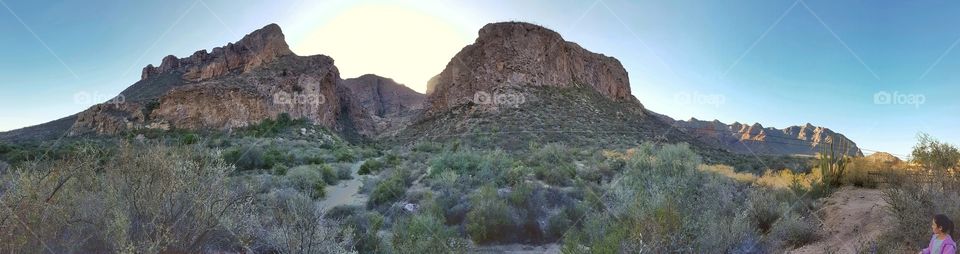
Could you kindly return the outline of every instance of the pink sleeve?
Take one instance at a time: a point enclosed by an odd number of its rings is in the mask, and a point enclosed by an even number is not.
[[[931,254],[929,248],[930,247],[923,249],[921,252],[921,254]]]
[[[944,245],[943,248],[942,253],[951,254],[955,254],[956,250],[956,247],[953,245]]]

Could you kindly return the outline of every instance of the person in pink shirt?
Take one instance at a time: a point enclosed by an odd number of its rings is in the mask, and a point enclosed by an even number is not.
[[[924,249],[919,253],[924,254],[955,254],[956,250],[956,245],[951,236],[954,226],[952,221],[944,214],[938,214],[933,217],[931,227],[933,235],[927,248]]]

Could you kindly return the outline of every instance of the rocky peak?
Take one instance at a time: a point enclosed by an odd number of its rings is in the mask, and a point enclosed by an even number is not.
[[[506,90],[524,87],[565,87],[584,86],[592,88],[605,97],[619,102],[628,101],[640,104],[631,94],[627,72],[617,59],[588,51],[574,43],[566,41],[556,32],[537,25],[519,22],[490,23],[479,30],[479,35],[473,44],[467,46],[454,57],[440,74],[429,82],[428,96],[429,112],[441,111],[471,102],[477,93],[482,92],[493,94]]]
[[[350,90],[353,99],[369,112],[381,117],[403,113],[405,111],[420,109],[424,100],[424,95],[417,92],[391,79],[371,74],[367,74],[356,78],[348,79],[344,80],[344,85]]]
[[[164,57],[159,67],[154,67],[151,63],[142,70],[141,80],[151,79],[159,74],[177,71],[181,72],[182,78],[188,81],[202,81],[236,72],[242,73],[248,71],[265,63],[287,55],[294,55],[287,44],[284,36],[279,26],[275,24],[270,24],[245,36],[236,43],[229,43],[225,46],[213,48],[209,54],[206,50],[197,51],[188,58],[178,58],[171,55]]]

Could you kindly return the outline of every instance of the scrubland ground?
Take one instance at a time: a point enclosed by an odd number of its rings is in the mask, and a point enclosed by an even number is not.
[[[936,212],[958,215],[956,182],[952,170],[944,170],[936,180],[920,184],[889,167],[844,157],[845,163],[824,160],[812,170],[769,169],[761,175],[738,169],[742,166],[709,164],[685,144],[641,144],[632,148],[573,147],[558,143],[528,143],[525,148],[511,151],[471,147],[455,142],[423,142],[405,147],[354,146],[323,130],[288,120],[282,124],[254,126],[237,136],[198,135],[191,133],[132,136],[118,140],[73,143],[50,157],[16,161],[0,177],[0,251],[19,252],[41,248],[51,252],[186,252],[375,253],[552,252],[575,253],[674,252],[759,253],[795,251],[801,253],[864,251],[898,252],[916,249],[927,236],[929,214]],[[922,141],[914,156],[920,158],[925,152],[943,156],[946,147]],[[880,168],[889,171],[883,185],[874,182],[867,172]]]

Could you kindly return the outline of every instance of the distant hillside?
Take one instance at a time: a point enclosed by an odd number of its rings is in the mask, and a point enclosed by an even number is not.
[[[704,142],[716,145],[730,151],[738,153],[752,153],[770,155],[815,155],[823,149],[828,149],[830,144],[837,138],[838,144],[847,144],[847,149],[845,153],[851,156],[863,156],[862,152],[853,141],[841,134],[824,127],[814,126],[808,123],[801,126],[792,126],[782,129],[770,127],[764,127],[758,123],[748,125],[739,123],[727,124],[717,121],[703,121],[693,118],[687,121],[674,121],[673,124],[684,132],[695,137]]]

